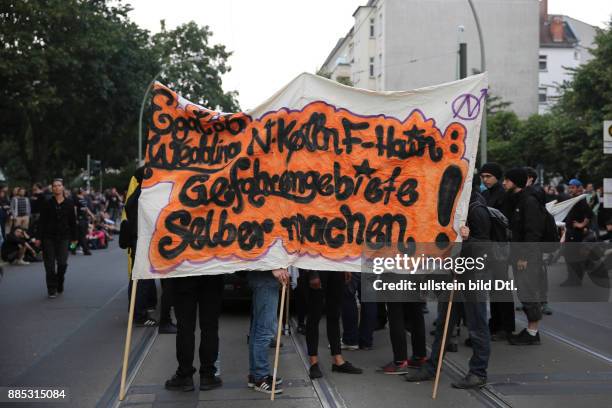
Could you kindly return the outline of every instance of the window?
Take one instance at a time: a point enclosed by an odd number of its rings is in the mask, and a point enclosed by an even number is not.
[[[382,66],[383,68],[382,61],[382,53],[380,53],[379,56],[378,67],[379,65],[378,76],[380,77],[382,73]]]
[[[577,61],[581,60],[580,59],[580,52],[577,50],[575,50],[574,53],[574,59]]]
[[[546,104],[548,100],[547,95],[547,88],[545,87],[539,87],[539,103],[542,104]]]
[[[374,58],[372,57],[370,57],[369,62],[369,75],[370,77],[374,77]]]
[[[380,13],[379,16],[379,21],[378,19],[379,25],[379,31],[378,35],[381,36],[383,31],[383,27],[382,26],[383,22],[382,13]]]
[[[370,37],[374,37],[375,35],[375,20],[376,19],[372,18],[370,20]]]
[[[547,55],[540,55],[539,58],[539,70],[542,71],[546,71],[547,69]]]

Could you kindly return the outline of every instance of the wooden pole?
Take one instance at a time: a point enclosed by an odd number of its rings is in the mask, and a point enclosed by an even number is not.
[[[289,289],[287,290],[286,299],[286,309],[284,327],[284,335],[290,335],[290,327],[289,322],[290,316],[289,312],[290,300],[290,294],[291,290],[289,286]]]
[[[131,343],[133,321],[135,302],[137,285],[138,281],[137,279],[133,280],[132,287],[129,310],[127,330],[124,352],[123,364],[122,368],[121,381],[119,401],[123,401],[125,397],[126,391],[125,387],[126,381],[128,363]]]
[[[272,385],[271,401],[275,400],[276,383],[278,363],[279,359],[280,345],[281,338],[282,320],[284,309],[284,305],[287,285],[283,284],[282,286],[280,306],[279,318],[277,326],[277,334],[275,355],[274,368],[273,370]]]
[[[442,343],[441,341],[440,349],[435,378],[433,390],[432,399],[436,399],[439,382],[441,368],[444,355],[446,341],[448,329],[452,308],[453,301],[454,289],[450,293],[447,310],[443,332]]]

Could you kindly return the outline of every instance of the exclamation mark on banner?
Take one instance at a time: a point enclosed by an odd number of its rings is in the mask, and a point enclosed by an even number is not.
[[[452,211],[463,180],[461,169],[457,166],[451,164],[444,172],[440,184],[438,198],[438,220],[440,225],[444,227],[448,226],[451,220]],[[436,243],[438,247],[442,249],[446,247],[450,240],[448,236],[445,232],[441,232],[436,237]]]

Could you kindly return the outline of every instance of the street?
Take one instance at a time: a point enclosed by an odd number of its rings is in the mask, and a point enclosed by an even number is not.
[[[182,393],[165,391],[163,383],[176,369],[174,335],[158,334],[155,328],[134,328],[128,374],[129,394],[124,402],[118,402],[119,381],[127,318],[127,285],[126,256],[113,241],[109,249],[95,251],[91,257],[70,256],[65,293],[54,300],[47,299],[42,263],[25,266],[5,266],[5,277],[0,283],[0,385],[15,387],[56,387],[66,389],[70,395],[69,403],[44,403],[50,407],[259,407],[274,404],[281,407],[370,407],[374,406],[523,407],[606,407],[612,387],[612,305],[608,303],[552,303],[554,314],[543,319],[541,346],[518,347],[498,342],[493,343],[487,386],[479,391],[464,391],[451,388],[450,383],[466,372],[470,351],[460,339],[459,352],[447,354],[436,402],[431,400],[432,383],[406,383],[401,376],[383,375],[375,370],[392,358],[387,329],[375,332],[374,349],[370,351],[346,351],[345,358],[365,370],[363,375],[345,375],[331,372],[323,323],[320,342],[323,379],[313,381],[308,379],[304,337],[296,332],[284,337],[278,373],[284,378],[284,393],[279,395],[276,402],[269,402],[269,396],[246,388],[248,360],[246,337],[249,325],[248,308],[226,307],[220,323],[221,376],[224,386],[214,391]],[[550,284],[554,286],[564,278],[565,265],[559,263],[550,271]],[[437,306],[430,302],[427,316],[428,332]],[[20,407],[41,406],[37,403],[22,402],[2,405]],[[517,312],[517,329],[525,324],[522,313]]]

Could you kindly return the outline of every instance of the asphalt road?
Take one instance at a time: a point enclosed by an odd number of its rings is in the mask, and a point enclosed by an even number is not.
[[[19,267],[5,267],[5,277],[0,283],[0,386],[27,387],[59,387],[68,389],[72,400],[64,403],[5,403],[0,406],[115,407],[255,407],[268,405],[267,396],[246,389],[248,311],[234,308],[225,311],[221,323],[221,364],[224,387],[213,392],[171,393],[163,390],[163,382],[175,371],[174,335],[157,335],[156,329],[135,328],[132,344],[128,398],[120,405],[117,400],[118,383],[127,319],[127,279],[125,254],[114,245],[110,249],[97,251],[90,258],[80,255],[70,258],[65,293],[54,300],[47,299],[42,263]],[[449,354],[443,371],[438,400],[431,401],[431,383],[409,384],[397,376],[387,376],[376,372],[376,368],[392,359],[387,330],[375,332],[375,350],[346,352],[346,358],[366,371],[360,376],[332,374],[326,357],[324,323],[321,324],[321,344],[324,379],[311,382],[306,375],[304,337],[297,334],[283,338],[280,372],[285,378],[285,391],[274,404],[283,407],[370,407],[374,406],[491,407],[609,407],[612,391],[612,303],[553,303],[554,315],[546,316],[542,326],[543,344],[538,347],[516,347],[494,342],[489,372],[489,385],[481,391],[461,391],[450,388],[450,382],[465,372],[470,350],[461,345],[458,353]],[[553,269],[550,277],[551,285],[557,285],[564,277],[564,264]],[[427,315],[430,329],[435,305],[429,304],[432,313]],[[519,328],[524,325],[521,314],[517,312]]]

